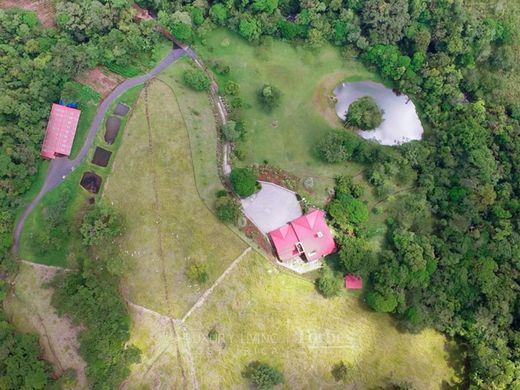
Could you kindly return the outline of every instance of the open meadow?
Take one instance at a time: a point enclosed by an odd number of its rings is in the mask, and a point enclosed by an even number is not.
[[[331,374],[331,368],[341,360],[350,365],[352,380],[347,388],[368,389],[395,383],[411,383],[415,389],[441,389],[445,385],[458,383],[457,375],[449,363],[451,347],[444,336],[431,330],[415,335],[399,332],[394,321],[387,315],[375,313],[364,308],[356,297],[348,296],[326,299],[317,293],[312,283],[288,273],[270,264],[257,253],[251,252],[234,270],[199,310],[195,311],[186,324],[190,333],[192,355],[197,371],[200,388],[246,388],[246,383],[240,372],[250,361],[257,360],[268,362],[282,371],[286,377],[285,389],[346,388],[336,382]],[[212,340],[207,336],[211,329],[216,329],[218,336]]]
[[[130,268],[123,278],[123,290],[130,301],[176,318],[181,317],[203,292],[205,286],[189,279],[186,275],[190,266],[197,264],[206,268],[208,285],[219,276],[231,261],[243,252],[247,245],[220,223],[198,196],[191,157],[189,140],[182,116],[170,86],[158,81],[152,81],[142,94],[124,134],[112,173],[105,187],[104,196],[125,218],[127,229],[122,239],[118,242],[123,256]]]

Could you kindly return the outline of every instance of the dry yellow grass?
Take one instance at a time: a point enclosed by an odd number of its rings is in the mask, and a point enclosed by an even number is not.
[[[105,188],[104,197],[123,213],[128,229],[119,244],[126,259],[131,266],[123,279],[123,289],[127,297],[133,302],[167,315],[177,318],[181,317],[203,292],[205,287],[191,283],[186,276],[187,267],[195,261],[206,264],[209,276],[208,285],[220,275],[231,261],[245,249],[246,245],[228,229],[220,223],[199,198],[196,188],[187,132],[172,91],[168,86],[159,81],[154,81],[147,88],[146,93],[142,93],[132,117],[127,126],[122,143],[117,155],[112,173]],[[149,125],[146,118],[146,101],[150,102],[148,108]]]
[[[15,286],[5,302],[5,308],[13,324],[21,332],[36,332],[40,337],[40,342],[43,352],[43,358],[52,364],[56,375],[60,375],[65,369],[72,368],[77,372],[77,389],[84,389],[88,388],[85,373],[86,365],[78,352],[79,344],[77,338],[80,328],[76,326],[66,317],[58,317],[51,304],[52,290],[43,286],[55,276],[57,269],[35,264],[31,264],[22,262],[15,280]]]
[[[388,315],[374,313],[363,308],[355,297],[344,297],[328,300],[321,297],[310,282],[281,271],[255,253],[242,261],[238,268],[229,276],[224,285],[217,288],[202,308],[187,320],[187,325],[191,333],[191,348],[201,389],[224,388],[246,388],[246,383],[241,376],[241,371],[248,362],[256,359],[266,361],[282,370],[286,378],[286,389],[308,389],[341,387],[334,380],[331,374],[332,366],[342,360],[352,365],[353,380],[348,387],[363,389],[391,383],[410,382],[418,389],[440,389],[444,380],[450,384],[457,380],[454,370],[447,363],[446,341],[443,336],[431,330],[415,335],[399,332]],[[220,338],[213,342],[206,336],[212,327],[216,327]]]

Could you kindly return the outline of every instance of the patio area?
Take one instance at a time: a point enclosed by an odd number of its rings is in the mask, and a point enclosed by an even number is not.
[[[295,193],[287,189],[272,183],[266,182],[260,182],[262,186],[261,190],[255,194],[241,201],[244,213],[256,226],[262,233],[266,234],[301,216],[302,212],[301,208]]]

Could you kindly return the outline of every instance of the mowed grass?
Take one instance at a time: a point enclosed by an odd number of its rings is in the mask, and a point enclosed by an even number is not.
[[[189,57],[185,57],[178,60],[175,65],[167,68],[157,78],[166,83],[174,92],[176,103],[178,104],[189,135],[190,147],[198,192],[208,207],[212,208],[215,200],[215,193],[223,187],[219,177],[216,164],[217,158],[217,132],[214,115],[207,93],[195,91],[186,86],[182,79],[183,72],[191,68]]]
[[[22,232],[20,241],[19,258],[41,264],[72,268],[76,267],[78,259],[87,255],[85,249],[81,243],[81,236],[78,231],[82,218],[88,206],[88,198],[97,197],[102,193],[106,178],[110,174],[117,150],[121,142],[124,126],[132,114],[131,110],[121,121],[121,130],[114,144],[108,145],[104,140],[105,125],[103,121],[97,133],[92,146],[86,158],[66,179],[50,192],[46,194],[27,219]],[[45,229],[44,209],[49,205],[62,200],[64,191],[70,193],[70,202],[66,205],[64,219],[69,231],[67,235],[62,235],[56,238],[57,242],[56,248],[52,250],[46,245],[41,245],[35,238],[41,229]],[[103,178],[102,187],[97,195],[90,193],[80,186],[81,177],[85,171],[94,172]],[[105,120],[110,116],[117,102],[124,102],[131,107],[135,102],[143,86],[138,86],[129,90],[116,100],[107,113]],[[113,153],[107,167],[101,167],[90,162],[97,146],[101,146]],[[35,197],[44,181],[46,170],[42,170],[38,177],[37,185],[31,190],[31,194]]]
[[[247,388],[247,384],[240,374],[249,361],[262,360],[282,370],[286,379],[285,389],[352,388],[366,389],[393,383],[409,382],[417,389],[442,389],[443,382],[453,384],[457,382],[455,371],[448,363],[449,354],[445,337],[431,329],[416,335],[399,332],[390,316],[369,311],[362,307],[356,297],[344,296],[328,300],[319,295],[311,282],[282,271],[252,251],[213,293],[202,307],[187,320],[187,326],[191,334],[191,349],[201,389],[226,388]],[[352,365],[351,374],[353,378],[349,386],[336,383],[331,374],[331,368],[341,360]],[[214,326],[220,336],[214,342],[207,337],[208,333]]]
[[[242,164],[264,163],[266,160],[270,164],[288,171],[302,178],[311,176],[315,178],[317,195],[321,200],[326,197],[325,189],[332,186],[333,177],[342,173],[355,175],[364,168],[357,164],[337,165],[326,164],[320,161],[315,154],[316,145],[331,127],[341,127],[340,122],[334,117],[333,110],[334,104],[330,98],[336,85],[344,80],[377,80],[377,76],[362,66],[359,62],[343,59],[336,48],[326,44],[320,49],[313,49],[298,47],[279,41],[269,41],[259,46],[252,46],[235,34],[222,29],[217,29],[206,35],[204,41],[196,45],[197,50],[208,63],[217,60],[230,66],[230,74],[223,76],[216,74],[220,85],[224,87],[227,80],[235,80],[240,86],[240,95],[244,101],[243,115],[248,133],[244,149],[247,154]],[[257,91],[266,83],[271,83],[280,89],[283,94],[280,107],[269,113],[264,110],[257,100]]]
[[[88,388],[85,372],[86,365],[79,353],[79,342],[77,338],[80,328],[72,324],[71,320],[66,317],[59,317],[51,303],[53,290],[45,286],[55,275],[56,269],[20,263],[18,272],[15,279],[16,288],[12,289],[4,302],[4,308],[10,320],[19,331],[23,332],[38,333],[44,359],[53,364],[54,372],[58,377],[64,370],[71,368],[76,371],[78,383],[75,389],[84,389]]]
[[[188,134],[171,88],[160,81],[154,81],[148,86],[147,95],[142,93],[132,118],[128,123],[112,174],[105,188],[104,197],[125,216],[127,229],[119,244],[123,255],[131,267],[123,279],[123,291],[132,302],[177,318],[183,315],[203,292],[247,246],[215,218],[199,197],[195,182]],[[201,286],[188,280],[185,272],[194,261],[206,265],[209,279],[205,286]],[[149,105],[150,130],[146,118],[146,100]]]

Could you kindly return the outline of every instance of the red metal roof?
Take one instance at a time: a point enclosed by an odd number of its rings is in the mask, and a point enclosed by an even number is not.
[[[363,281],[361,277],[359,276],[349,274],[345,276],[345,288],[350,289],[362,289],[363,287]]]
[[[313,261],[336,251],[336,246],[331,233],[325,221],[325,213],[320,210],[316,209],[269,233],[280,260],[288,260],[302,254],[309,261]]]
[[[47,159],[54,159],[58,155],[62,155],[69,156],[71,150],[81,111],[76,109],[57,104],[53,104],[52,106],[47,128],[41,151],[41,156]]]

